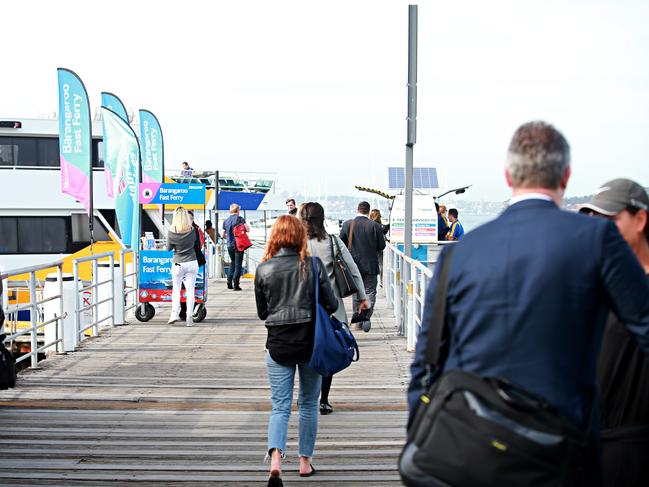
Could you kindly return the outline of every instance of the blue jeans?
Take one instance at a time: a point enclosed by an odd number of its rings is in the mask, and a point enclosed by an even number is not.
[[[266,351],[266,362],[271,390],[272,409],[268,427],[268,452],[272,449],[280,449],[283,455],[286,450],[286,441],[293,396],[295,371],[297,367],[299,374],[299,392],[298,396],[299,430],[299,439],[298,450],[299,456],[312,458],[316,440],[318,417],[318,402],[321,384],[321,376],[305,363],[300,363],[296,366],[284,366],[277,363],[271,358],[270,354]]]
[[[228,270],[227,281],[229,283],[233,283],[234,287],[239,287],[241,272],[242,272],[243,252],[239,252],[235,249],[228,247],[228,251],[230,259],[230,265]]]

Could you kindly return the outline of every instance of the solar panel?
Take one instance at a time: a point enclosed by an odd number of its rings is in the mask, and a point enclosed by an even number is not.
[[[415,167],[413,170],[413,188],[418,189],[430,189],[439,187],[436,168],[432,167]],[[388,167],[389,185],[389,189],[405,189],[405,167]]]
[[[403,189],[405,186],[405,169],[402,167],[388,167],[389,185],[389,189]]]

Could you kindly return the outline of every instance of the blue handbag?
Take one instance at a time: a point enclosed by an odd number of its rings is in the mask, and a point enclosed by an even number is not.
[[[358,361],[359,357],[359,350],[355,338],[347,326],[328,314],[324,308],[319,302],[319,285],[317,260],[314,256],[312,260],[313,264],[315,285],[315,331],[313,352],[308,366],[325,377],[330,376],[345,369],[353,362]]]

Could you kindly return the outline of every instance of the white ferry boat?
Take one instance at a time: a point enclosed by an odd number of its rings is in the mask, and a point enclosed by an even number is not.
[[[0,270],[12,269],[47,263],[62,259],[79,252],[88,247],[90,243],[87,214],[81,204],[68,195],[61,193],[58,130],[58,121],[51,119],[0,119],[0,237]],[[94,237],[96,241],[110,242],[119,246],[119,234],[115,229],[114,201],[107,197],[103,169],[103,146],[100,122],[93,125],[92,150],[94,201]]]

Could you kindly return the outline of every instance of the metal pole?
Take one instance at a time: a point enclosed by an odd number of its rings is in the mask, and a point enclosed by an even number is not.
[[[80,281],[78,265],[78,262],[74,261],[73,264],[73,271],[75,290],[75,323],[74,327],[75,331],[74,346],[75,348],[79,346],[81,341],[80,338],[81,318],[80,311],[82,301],[80,301],[80,286],[79,288]],[[81,288],[84,286],[81,282]]]
[[[116,301],[115,284],[115,265],[114,254],[111,254],[110,259],[110,266],[111,278],[110,282],[111,292],[111,302],[110,300],[111,306],[111,327],[115,327],[115,315],[116,317],[115,308]]]
[[[36,292],[36,284],[35,271],[31,271],[29,278],[30,308],[31,334],[31,364],[30,368],[37,368],[38,362],[38,357],[37,353],[38,345],[37,335],[38,311]]]
[[[97,321],[99,320],[98,307],[99,295],[97,283],[99,282],[98,275],[98,262],[96,258],[92,260],[92,300],[93,298],[92,317],[93,328],[92,336],[97,336],[99,333],[99,329]]]
[[[57,275],[59,286],[59,320],[55,321],[56,331],[56,339],[61,341],[56,344],[55,349],[58,352],[64,352],[64,346],[65,342],[64,340],[65,336],[64,327],[64,317],[65,315],[63,291],[63,279],[62,264],[57,265]]]
[[[219,207],[218,203],[219,197],[219,173],[218,169],[215,173],[215,192],[214,209],[215,213],[214,220],[214,226],[217,237],[218,242],[219,228]]]
[[[267,210],[264,210],[263,215],[264,215],[263,219],[264,223],[264,244],[268,243],[267,242]]]
[[[246,269],[247,273],[250,273],[250,260],[249,255],[250,257],[250,250],[248,253],[247,251],[245,255],[246,257]],[[247,222],[246,214],[246,210],[244,210],[244,218]]]
[[[406,256],[412,257],[412,204],[413,182],[413,148],[416,141],[417,73],[417,5],[409,5],[409,28],[408,51],[408,105],[407,128],[406,156],[405,179],[405,211],[404,234],[404,252]],[[408,282],[409,276],[404,275],[404,282]]]

